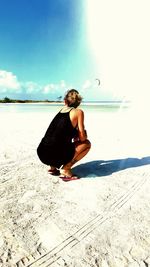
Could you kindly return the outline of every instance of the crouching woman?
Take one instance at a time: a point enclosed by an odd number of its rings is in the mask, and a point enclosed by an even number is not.
[[[62,109],[58,112],[51,122],[48,128],[37,149],[37,153],[41,161],[45,164],[50,166],[49,173],[55,175],[60,174],[60,178],[70,180],[78,179],[78,177],[73,174],[71,169],[73,165],[84,157],[89,151],[91,147],[91,143],[87,138],[87,133],[84,126],[84,113],[82,109],[78,108],[82,100],[82,98],[77,90],[71,89],[65,94],[64,101],[64,105]]]

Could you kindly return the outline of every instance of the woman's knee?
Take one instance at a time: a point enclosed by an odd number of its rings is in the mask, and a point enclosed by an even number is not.
[[[75,147],[76,145],[76,151],[80,152],[86,150],[90,150],[91,146],[91,142],[87,139],[84,141],[80,141],[76,142]]]
[[[85,143],[88,149],[89,148],[90,150],[91,146],[91,142],[87,139],[85,142]]]
[[[90,150],[91,146],[91,142],[87,139],[83,142],[84,146],[84,149]]]

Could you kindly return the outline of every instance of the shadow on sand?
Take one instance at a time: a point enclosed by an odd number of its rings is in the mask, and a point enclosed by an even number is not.
[[[146,165],[150,164],[150,157],[144,157],[140,159],[136,158],[128,158],[124,159],[108,160],[107,161],[101,160],[97,160],[85,163],[77,166],[73,168],[73,173],[75,173],[80,177],[85,177],[83,178],[89,177],[87,178],[92,177],[90,178],[105,176],[111,175],[112,173],[120,171],[125,169],[137,167]]]

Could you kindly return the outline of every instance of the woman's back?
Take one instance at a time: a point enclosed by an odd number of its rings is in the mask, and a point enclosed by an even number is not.
[[[44,144],[49,146],[56,145],[63,146],[71,142],[71,139],[75,136],[76,132],[76,130],[73,126],[70,119],[70,112],[72,108],[67,112],[64,112],[60,111],[54,118],[50,124],[48,128],[42,141]]]

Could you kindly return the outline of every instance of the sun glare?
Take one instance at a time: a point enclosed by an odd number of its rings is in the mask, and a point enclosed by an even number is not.
[[[97,72],[101,81],[101,86],[105,92],[111,91],[114,97],[133,101],[137,105],[142,105],[142,103],[146,102],[148,97],[150,96],[149,91],[150,83],[149,79],[150,59],[150,55],[149,51],[150,43],[148,36],[150,20],[149,13],[149,1],[147,0],[142,1],[130,0],[123,1],[121,0],[113,0],[115,1],[107,0],[104,1],[100,0],[87,0],[86,10],[87,22],[87,27],[88,41],[97,66]],[[144,103],[143,107],[145,107]]]

